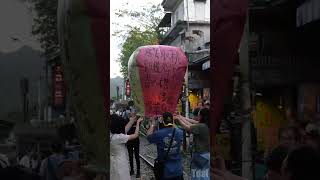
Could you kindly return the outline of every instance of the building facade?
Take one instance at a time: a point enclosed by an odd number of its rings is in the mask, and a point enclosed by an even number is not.
[[[316,72],[320,67],[319,54],[316,45],[320,39],[319,31],[320,29],[320,2],[316,0],[252,0],[249,9],[249,54],[251,85],[254,97],[254,107],[253,116],[254,124],[257,134],[257,149],[258,153],[266,153],[278,144],[278,134],[279,128],[291,125],[301,124],[310,120],[316,120],[319,116],[319,100],[320,94],[319,83],[320,79]]]
[[[160,42],[161,45],[168,45],[182,48],[185,52],[189,60],[188,73],[186,80],[188,83],[189,98],[191,109],[197,106],[198,102],[202,99],[210,99],[209,88],[210,87],[209,80],[209,75],[210,63],[209,59],[210,49],[210,0],[163,0],[162,5],[166,13],[158,27],[164,30],[163,37]]]

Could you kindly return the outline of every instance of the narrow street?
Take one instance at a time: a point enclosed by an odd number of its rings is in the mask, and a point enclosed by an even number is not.
[[[141,170],[141,180],[153,180],[154,178],[152,169],[150,164],[143,160],[144,157],[148,162],[153,163],[156,157],[157,156],[156,145],[148,143],[147,139],[142,135],[140,135],[140,154],[143,158],[141,158],[140,156]],[[190,170],[190,155],[186,155],[182,154],[183,155],[184,175],[184,180],[190,180],[190,174],[189,176]],[[136,180],[135,175],[131,176],[131,178],[132,180]],[[134,162],[134,167],[136,168],[135,162],[135,159]],[[136,173],[136,169],[133,170],[135,170]]]
[[[0,180],[148,180],[162,179],[183,180],[320,180],[320,76],[320,52],[320,0],[110,0],[0,0],[0,85]],[[136,158],[139,154],[140,165],[136,167]],[[134,171],[130,167],[132,156]],[[157,156],[159,161],[153,168]]]

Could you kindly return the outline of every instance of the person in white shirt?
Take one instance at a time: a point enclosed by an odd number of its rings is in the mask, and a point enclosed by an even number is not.
[[[3,168],[9,167],[10,165],[8,157],[4,154],[0,154],[0,167]]]
[[[115,114],[111,115],[110,140],[110,160],[111,164],[110,173],[110,179],[115,180],[130,180],[129,164],[127,148],[126,147],[126,143],[130,140],[132,140],[139,137],[139,130],[140,124],[143,120],[143,118],[132,117],[129,122],[125,125],[123,118]],[[137,122],[135,132],[134,134],[128,135],[127,134],[127,133],[131,127],[137,120]]]
[[[26,168],[31,169],[32,165],[31,158],[31,154],[32,154],[30,150],[29,152],[28,152],[20,159],[19,164],[20,165]]]

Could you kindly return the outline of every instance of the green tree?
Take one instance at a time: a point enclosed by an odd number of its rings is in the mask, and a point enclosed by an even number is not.
[[[127,78],[128,62],[128,61],[131,55],[138,47],[146,45],[151,45],[158,44],[158,38],[157,34],[151,31],[146,30],[142,31],[138,28],[134,28],[129,31],[129,32],[127,37],[122,45],[121,52],[118,61],[120,64],[120,70],[123,76]]]
[[[35,37],[36,36],[40,43],[43,50],[44,50],[43,55],[47,57],[49,57],[53,54],[57,53],[60,49],[59,45],[57,29],[57,14],[58,0],[30,0],[31,10],[36,13],[35,14],[34,19],[33,18],[34,22],[32,29],[32,33]]]
[[[128,74],[128,61],[131,55],[138,47],[146,45],[154,45],[158,43],[161,38],[162,34],[162,29],[159,28],[158,25],[160,23],[163,13],[162,9],[160,5],[150,5],[150,4],[140,10],[129,10],[129,6],[125,9],[117,10],[116,14],[118,18],[127,18],[131,19],[131,22],[140,22],[136,24],[125,24],[121,26],[118,22],[113,24],[117,26],[119,30],[113,33],[113,37],[114,36],[118,37],[123,40],[120,45],[121,47],[121,51],[119,56],[118,61],[120,65],[120,70],[125,79]]]

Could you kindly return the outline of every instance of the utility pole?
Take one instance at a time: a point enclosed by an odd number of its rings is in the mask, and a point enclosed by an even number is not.
[[[42,110],[41,105],[41,76],[40,76],[38,84],[38,119],[40,123],[41,117],[41,108]]]
[[[124,89],[124,85],[122,83],[121,89],[122,93],[121,91],[122,96],[122,100],[126,100],[125,96],[124,93],[125,95],[124,91],[125,93]]]
[[[23,106],[23,121],[24,123],[27,122],[27,118],[28,114],[27,116],[28,108],[28,102],[27,104],[28,100],[27,97],[29,89],[29,83],[27,78],[23,78],[20,80],[21,94],[22,92]]]
[[[189,96],[188,81],[188,67],[187,67],[185,79],[186,84],[185,85],[185,94],[186,98],[185,111],[185,117],[188,118],[189,118],[189,101],[188,96]]]
[[[117,86],[116,89],[117,96],[117,100],[119,100],[119,86]]]
[[[49,87],[48,72],[48,61],[46,58],[45,65],[45,119],[44,117],[45,121],[48,121],[48,117],[49,105]]]
[[[188,118],[189,118],[189,100],[188,98],[189,94],[188,83],[188,66],[186,71],[185,78],[185,117]],[[183,132],[184,132],[183,135],[184,136],[183,141],[183,150],[186,151],[187,149],[186,133],[185,129]]]
[[[185,117],[188,118],[189,118],[189,101],[188,96],[189,98],[188,81],[188,65],[187,67],[185,77],[185,94],[186,98],[185,99]],[[186,31],[188,34],[189,30],[189,5],[188,0],[184,2],[186,2],[186,7],[187,23]],[[183,134],[183,149],[185,152],[187,148],[186,139],[186,132],[184,129]],[[185,39],[183,42],[184,52],[186,52],[187,48],[186,49]],[[189,54],[187,54],[188,62],[189,65]]]
[[[124,83],[123,88],[123,94],[124,100],[127,100],[126,89],[126,81],[124,79],[124,81],[123,85]]]
[[[241,91],[242,117],[242,172],[242,176],[249,179],[253,179],[253,173],[252,160],[253,162],[252,155],[252,150],[251,145],[252,147],[251,136],[251,103],[250,80],[250,67],[248,42],[249,40],[249,29],[248,16],[247,21],[245,26],[243,35],[242,40],[240,44],[240,54],[239,56],[240,60],[241,84],[241,88],[240,93]]]

